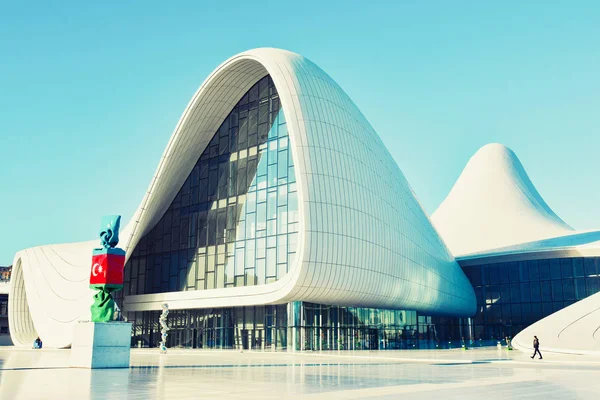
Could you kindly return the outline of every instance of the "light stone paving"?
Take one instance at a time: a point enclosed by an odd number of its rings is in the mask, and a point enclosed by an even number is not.
[[[395,399],[403,396],[412,399],[594,399],[600,398],[600,358],[545,353],[543,360],[531,360],[528,354],[501,349],[382,351],[302,353],[248,352],[221,350],[170,350],[167,355],[160,355],[157,349],[132,349],[130,369],[90,370],[68,368],[70,350],[34,350],[0,347],[0,399],[186,399],[191,398],[214,399],[273,399],[292,398],[315,399]]]

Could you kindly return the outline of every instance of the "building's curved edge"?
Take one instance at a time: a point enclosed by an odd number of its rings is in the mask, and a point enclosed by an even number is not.
[[[578,253],[583,255],[600,254],[600,231],[594,230],[592,231],[578,232],[562,236],[556,237],[499,248],[477,253],[463,255],[456,258],[461,262],[466,262],[480,260],[490,258],[505,258],[509,257],[525,259],[529,257],[536,259],[545,254],[553,254],[563,252],[574,254]]]
[[[480,148],[469,160],[447,196],[431,216],[431,220],[455,257],[462,257],[470,254],[486,252],[495,249],[574,233],[574,229],[562,220],[550,207],[542,197],[526,172],[521,162],[514,152],[506,146],[496,143],[491,143]]]
[[[533,335],[537,336],[540,341],[540,350],[544,355],[544,351],[551,352],[575,354],[600,355],[600,293],[596,293],[552,314],[521,331],[512,341],[513,346],[519,350],[526,352],[533,352]]]
[[[292,62],[300,107],[304,116],[301,148],[304,153],[305,164],[300,173],[306,174],[305,207],[306,212],[305,253],[306,274],[293,294],[303,300],[328,304],[351,304],[382,308],[406,308],[425,312],[467,315],[475,311],[475,301],[472,287],[437,233],[397,164],[377,134],[357,107],[339,85],[314,63],[302,58]],[[333,245],[335,251],[326,251]]]
[[[9,294],[10,304],[8,313],[11,339],[14,344],[18,346],[24,346],[32,342],[38,335],[32,320],[27,299],[27,294],[25,288],[25,280],[23,276],[21,253],[17,253],[13,262],[13,266],[11,280],[11,286],[9,289]]]

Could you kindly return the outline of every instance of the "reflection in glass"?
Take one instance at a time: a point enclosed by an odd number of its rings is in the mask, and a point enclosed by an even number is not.
[[[523,329],[544,317],[575,302],[600,291],[600,277],[597,277],[597,267],[600,261],[599,257],[565,258],[534,260],[465,266],[463,270],[474,286],[478,305],[478,313],[472,319],[475,338],[485,340],[495,339],[500,340],[508,336],[514,336]],[[507,275],[511,283],[505,284]]]
[[[140,241],[126,267],[126,271],[141,261],[150,268],[142,273],[127,276],[123,295],[244,286],[273,282],[286,274],[295,255],[295,236],[298,229],[298,206],[294,170],[285,121],[276,89],[270,77],[266,76],[254,85],[234,107],[211,139],[164,215],[152,230]]]

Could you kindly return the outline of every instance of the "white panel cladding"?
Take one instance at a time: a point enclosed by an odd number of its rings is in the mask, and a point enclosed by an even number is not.
[[[10,332],[13,343],[18,346],[32,346],[33,340],[39,335],[46,347],[66,347],[70,345],[73,333],[73,324],[80,319],[90,319],[90,307],[93,301],[92,297],[95,292],[88,288],[90,270],[91,254],[97,242],[87,242],[41,246],[20,251],[16,254],[13,264],[14,281],[9,296],[9,306]]]
[[[573,229],[555,214],[541,196],[529,178],[521,163],[513,151],[501,144],[493,143],[483,147],[472,156],[447,197],[433,214],[431,219],[436,228],[455,257],[487,252],[496,249],[576,233]]]
[[[475,297],[469,282],[436,233],[400,170],[373,129],[344,92],[317,66],[298,54],[276,49],[256,49],[235,56],[221,64],[205,81],[189,103],[174,131],[142,202],[121,236],[128,258],[138,242],[160,219],[222,121],[244,93],[263,76],[270,74],[278,90],[288,127],[298,184],[300,223],[297,259],[283,278],[273,283],[261,286],[128,296],[124,306],[130,311],[158,309],[165,300],[174,309],[252,305],[300,300],[347,305],[413,309],[431,313],[465,316],[475,312]],[[33,257],[41,248],[29,249],[16,254],[22,265],[33,325],[45,335],[45,344],[53,348],[71,344],[73,322],[89,316],[89,305],[83,300],[92,292],[88,289],[89,263],[94,242],[85,243],[49,246],[57,255],[42,260]],[[49,291],[42,288],[47,283],[53,288]],[[22,338],[35,334],[29,330]],[[30,345],[21,341],[12,339],[15,343]],[[14,301],[11,310],[18,308]]]
[[[416,309],[429,312],[468,315],[474,308],[472,287],[439,238],[399,168],[373,129],[347,95],[325,72],[305,58],[294,58],[291,63],[295,76],[293,95],[302,110],[302,121],[298,124],[303,140],[293,143],[301,158],[295,160],[302,184],[305,244],[302,260],[302,275],[290,297],[330,304],[352,304],[364,306]]]

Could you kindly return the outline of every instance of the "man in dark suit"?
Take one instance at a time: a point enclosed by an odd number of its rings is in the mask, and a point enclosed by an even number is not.
[[[533,355],[531,356],[532,360],[534,358],[536,354],[539,354],[539,359],[541,359],[543,358],[540,351],[539,350],[539,338],[538,340],[537,336],[534,336],[533,344],[534,350],[535,350]]]

